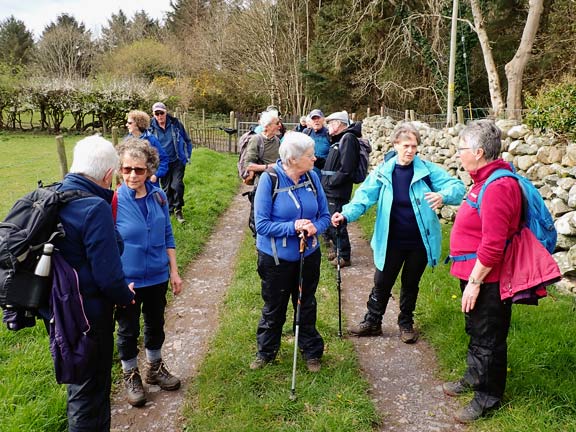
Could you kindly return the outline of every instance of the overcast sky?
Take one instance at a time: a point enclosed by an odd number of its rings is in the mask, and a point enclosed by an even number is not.
[[[117,13],[121,8],[129,19],[139,10],[145,10],[150,17],[162,20],[165,15],[166,11],[170,9],[170,0],[130,0],[121,2],[117,0],[0,0],[0,20],[3,21],[11,15],[24,22],[27,28],[33,33],[37,41],[45,26],[56,20],[57,16],[63,13],[67,13],[74,16],[77,21],[84,23],[87,29],[91,30],[94,35],[99,35],[101,27],[107,24],[107,20],[113,13]]]

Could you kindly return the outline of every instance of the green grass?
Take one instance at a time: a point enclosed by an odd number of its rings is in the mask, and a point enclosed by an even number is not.
[[[65,431],[67,426],[65,408],[66,403],[65,386],[56,385],[48,344],[48,338],[42,324],[38,323],[36,327],[14,332],[10,332],[0,325],[0,432],[47,431]],[[236,157],[217,153],[203,149],[196,149],[193,154],[192,162],[186,170],[186,200],[185,215],[188,221],[183,227],[174,222],[174,230],[178,248],[178,260],[183,273],[187,263],[200,252],[214,226],[206,221],[215,221],[227,207],[237,190],[238,182],[235,165]],[[2,218],[17,198],[34,188],[38,178],[47,182],[59,180],[60,176],[54,137],[32,135],[0,134],[0,155],[3,161],[1,177],[3,182],[0,191]],[[74,145],[81,137],[66,140],[67,151],[71,152]],[[120,368],[116,368],[116,377]]]
[[[323,259],[318,295],[318,329],[325,341],[326,346],[321,372],[317,374],[308,373],[300,354],[297,365],[296,386],[297,401],[290,400],[294,340],[291,327],[292,310],[289,308],[280,351],[275,362],[258,371],[249,370],[248,365],[255,358],[256,346],[255,334],[263,302],[260,295],[260,280],[256,272],[256,254],[252,237],[246,236],[235,270],[235,276],[220,314],[220,326],[209,352],[189,393],[189,401],[185,411],[188,431],[247,431],[372,431],[379,420],[374,407],[367,394],[368,385],[360,375],[356,356],[352,343],[337,336],[338,323],[337,294],[335,287],[335,270]]]
[[[471,426],[468,431],[503,432],[561,432],[576,431],[576,317],[574,309],[574,298],[558,294],[552,287],[549,297],[540,301],[540,306],[514,305],[508,343],[508,380],[502,408]],[[441,265],[434,269],[427,268],[422,279],[416,311],[416,324],[422,331],[426,340],[435,348],[440,367],[439,378],[446,380],[458,379],[464,373],[468,338],[464,331],[464,316],[460,310],[461,295],[458,283],[449,273],[449,265]],[[366,236],[371,236],[374,220],[374,211],[359,221]],[[443,225],[443,257],[447,255],[450,225]],[[469,399],[462,398],[462,404]]]

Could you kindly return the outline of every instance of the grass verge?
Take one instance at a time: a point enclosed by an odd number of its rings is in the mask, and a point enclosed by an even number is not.
[[[254,359],[256,348],[255,334],[263,302],[260,295],[260,280],[256,271],[256,253],[251,235],[246,237],[234,271],[235,275],[220,314],[220,326],[207,357],[202,364],[198,376],[191,389],[185,413],[187,420],[186,431],[224,432],[293,431],[372,431],[379,420],[374,407],[367,394],[368,385],[361,375],[352,342],[337,337],[338,317],[335,270],[323,259],[318,293],[318,329],[324,338],[326,347],[321,370],[318,374],[309,373],[302,358],[298,356],[296,379],[296,401],[290,400],[294,339],[291,326],[292,311],[290,307],[283,333],[281,349],[275,362],[258,371],[249,370],[248,365]]]

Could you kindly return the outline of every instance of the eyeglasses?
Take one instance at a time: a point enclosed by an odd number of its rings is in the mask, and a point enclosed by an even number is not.
[[[133,121],[127,121],[126,124],[130,125],[134,123]]]
[[[460,147],[458,148],[457,148],[456,152],[457,154],[461,154],[463,150],[469,150],[472,148],[470,147]]]
[[[137,176],[143,175],[147,172],[147,168],[139,167],[132,167],[125,166],[121,167],[121,172],[128,175],[132,173],[133,170]]]
[[[159,116],[167,114],[163,111],[156,111],[155,110],[154,115]]]

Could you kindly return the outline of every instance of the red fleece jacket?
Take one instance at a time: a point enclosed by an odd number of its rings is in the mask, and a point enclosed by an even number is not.
[[[509,177],[505,177],[492,182],[485,192],[481,204],[480,214],[464,200],[458,211],[450,237],[450,255],[455,256],[477,253],[477,257],[484,266],[493,268],[483,281],[488,282],[499,282],[504,249],[507,241],[513,234],[519,230],[521,215],[521,191],[516,180]],[[474,182],[467,196],[471,201],[476,202],[479,192],[487,178],[497,169],[503,168],[510,170],[509,164],[500,158],[469,174]],[[452,263],[451,274],[457,278],[467,280],[475,263],[475,259]]]

